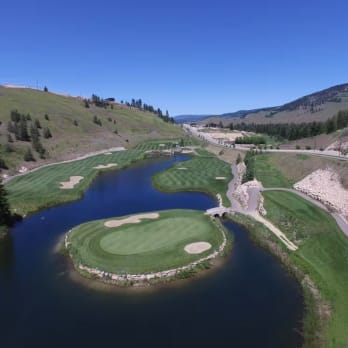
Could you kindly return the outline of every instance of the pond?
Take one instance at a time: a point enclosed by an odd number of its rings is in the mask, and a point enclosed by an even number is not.
[[[249,238],[247,231],[232,222],[226,222],[225,226],[234,236],[234,249],[222,266],[190,280],[181,281],[144,291],[102,291],[72,279],[66,258],[55,251],[58,241],[70,228],[86,221],[141,212],[175,208],[204,210],[216,206],[216,201],[207,195],[199,193],[185,193],[167,194],[159,192],[152,187],[151,178],[156,172],[166,169],[176,162],[186,160],[185,155],[168,158],[143,161],[123,170],[105,173],[98,177],[81,200],[45,210],[31,216],[16,224],[8,238],[2,243],[0,251],[0,347],[100,347],[104,346],[121,347],[216,347],[227,345],[233,347],[300,347],[302,343],[301,334],[303,315],[303,300],[300,287],[297,283],[270,254],[256,246]]]

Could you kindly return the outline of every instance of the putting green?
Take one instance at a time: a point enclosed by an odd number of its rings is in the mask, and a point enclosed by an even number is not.
[[[121,220],[129,217],[112,218],[85,223],[74,228],[68,235],[67,240],[69,253],[76,267],[81,264],[85,266],[103,271],[121,274],[126,273],[134,274],[141,273],[151,273],[176,268],[187,265],[214,252],[223,243],[223,235],[216,222],[213,221],[201,211],[181,210],[172,210],[168,211],[160,211],[158,219],[143,219],[138,223],[126,223],[117,227],[107,227],[104,223],[114,220]],[[185,246],[196,242],[206,242],[212,244],[210,249],[197,254],[190,254],[185,251]]]

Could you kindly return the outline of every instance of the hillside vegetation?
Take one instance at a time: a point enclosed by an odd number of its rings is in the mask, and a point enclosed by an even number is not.
[[[24,165],[29,168],[47,162],[69,159],[83,154],[108,148],[122,146],[128,148],[146,139],[161,138],[170,138],[177,137],[182,135],[180,127],[164,121],[153,113],[141,110],[135,107],[115,103],[111,103],[104,107],[97,106],[90,102],[87,108],[83,98],[72,97],[26,88],[7,88],[0,85],[0,155],[4,160],[7,167],[12,168]],[[32,124],[38,124],[39,139],[45,151],[44,158],[40,158],[39,153],[32,148],[32,142],[17,140],[13,132],[9,140],[8,122],[11,118],[11,113],[15,109],[20,114],[24,114],[27,119],[28,132],[30,137],[30,129]],[[23,161],[24,154],[28,151],[30,147],[37,163]],[[52,137],[45,138],[44,133],[48,127]]]
[[[342,84],[325,89],[302,97],[278,107],[266,108],[258,110],[251,110],[251,112],[242,114],[241,117],[236,117],[233,113],[231,117],[222,115],[217,117],[210,117],[201,121],[201,123],[207,124],[212,122],[219,124],[220,121],[226,126],[233,122],[234,124],[243,122],[247,124],[255,123],[256,124],[283,123],[302,123],[324,121],[335,115],[341,110],[348,110],[348,84]]]

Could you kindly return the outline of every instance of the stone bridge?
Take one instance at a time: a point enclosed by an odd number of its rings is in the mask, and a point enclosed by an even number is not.
[[[209,209],[208,209],[205,214],[207,215],[216,216],[222,217],[224,215],[222,214],[228,213],[232,211],[231,208],[221,207],[217,207]]]

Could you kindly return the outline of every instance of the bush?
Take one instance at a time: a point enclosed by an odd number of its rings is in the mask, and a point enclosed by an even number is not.
[[[77,120],[74,120],[73,124],[76,126],[78,126],[78,124]]]
[[[307,150],[311,150],[311,146],[308,145],[304,148]]]
[[[1,157],[0,159],[0,169],[8,169],[8,168],[5,162]]]
[[[46,119],[44,120],[49,120],[49,118],[48,114],[45,114],[44,118]]]
[[[24,161],[28,161],[27,162],[31,161],[35,161],[35,159],[30,148],[28,148],[24,155]]]
[[[324,148],[322,147],[321,146],[320,151],[324,151]]]
[[[296,149],[298,150],[302,148],[301,147],[300,145],[296,145]]]

